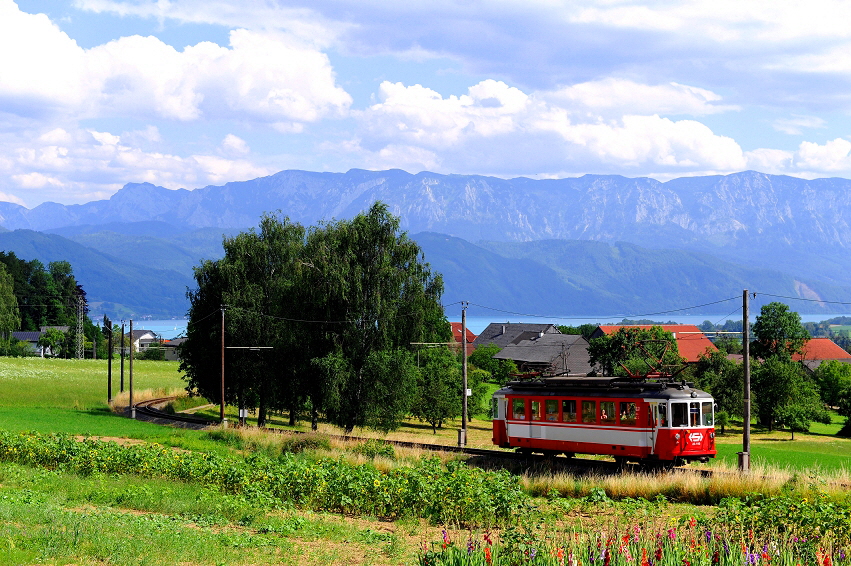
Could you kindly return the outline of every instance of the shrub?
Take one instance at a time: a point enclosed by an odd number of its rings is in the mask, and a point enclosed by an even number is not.
[[[395,451],[393,445],[378,439],[370,439],[354,447],[354,452],[364,455],[371,459],[380,456],[395,459]]]

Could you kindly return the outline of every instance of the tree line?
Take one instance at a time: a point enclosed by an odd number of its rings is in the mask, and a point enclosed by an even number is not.
[[[17,257],[14,252],[0,251],[0,333],[2,337],[0,352],[4,355],[32,355],[33,353],[27,344],[12,339],[11,333],[15,331],[38,331],[43,327],[69,327],[66,333],[54,328],[44,336],[44,344],[65,357],[71,357],[75,354],[77,312],[78,304],[82,301],[83,311],[84,341],[103,343],[100,329],[94,325],[88,317],[88,306],[84,289],[76,280],[70,263],[66,261],[53,261],[46,266],[38,260],[27,261]]]
[[[197,287],[188,293],[190,304],[187,337],[181,349],[181,366],[189,391],[215,401],[221,398],[221,338],[224,325],[225,361],[224,402],[257,411],[258,425],[265,426],[271,412],[288,412],[291,423],[304,416],[316,427],[320,416],[349,432],[358,426],[390,431],[411,414],[437,426],[454,415],[461,398],[458,355],[448,347],[453,338],[440,301],[443,290],[442,276],[431,271],[418,245],[399,229],[399,220],[380,202],[353,218],[305,227],[279,215],[264,214],[257,228],[223,240],[224,258],[204,261],[193,270]]]

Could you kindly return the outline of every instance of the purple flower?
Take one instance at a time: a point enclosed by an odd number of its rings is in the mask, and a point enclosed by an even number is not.
[[[534,548],[533,547],[530,551],[530,558],[533,559],[534,559],[537,553],[536,549]]]
[[[706,542],[709,543],[710,543],[712,539],[712,535],[711,531],[707,530],[705,533]]]

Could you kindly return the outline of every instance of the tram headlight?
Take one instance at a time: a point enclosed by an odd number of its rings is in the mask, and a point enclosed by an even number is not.
[[[674,438],[675,438],[676,441],[679,441],[681,437],[679,433],[676,433]]]
[[[713,439],[715,438],[715,434],[714,431],[712,432],[710,432],[709,436],[712,440]]]

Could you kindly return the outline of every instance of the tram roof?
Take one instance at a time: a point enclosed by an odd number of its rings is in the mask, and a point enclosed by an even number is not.
[[[652,397],[669,399],[676,398],[711,398],[710,394],[693,387],[693,383],[682,381],[667,381],[635,379],[620,377],[554,377],[545,379],[512,381],[498,392],[506,394],[542,395],[608,396],[613,397],[631,396]]]

